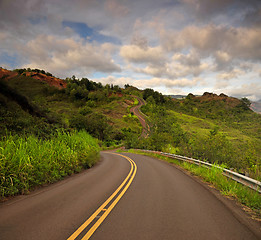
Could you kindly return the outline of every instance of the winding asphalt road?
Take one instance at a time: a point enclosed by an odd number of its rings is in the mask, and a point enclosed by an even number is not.
[[[147,124],[145,120],[145,116],[140,112],[140,107],[146,103],[143,102],[145,101],[140,98],[136,97],[139,103],[138,104],[138,105],[131,108],[130,111],[134,113],[138,118],[143,128],[142,132],[141,137],[147,137],[149,133],[150,129],[149,125]]]
[[[105,240],[123,240],[127,239],[142,240],[160,239],[164,240],[201,239],[220,239],[224,240],[241,239],[261,239],[260,224],[249,218],[233,201],[223,198],[214,190],[170,164],[149,157],[127,153],[116,154],[109,152],[101,152],[101,160],[95,167],[50,186],[40,189],[27,196],[20,196],[0,204],[0,240],[42,240],[84,239],[89,234],[90,239]],[[84,222],[83,231],[78,229]],[[90,230],[97,224],[95,231]],[[89,223],[91,216],[93,216],[93,221]]]

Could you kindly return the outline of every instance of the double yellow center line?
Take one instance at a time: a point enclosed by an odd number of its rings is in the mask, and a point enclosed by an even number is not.
[[[77,238],[86,228],[89,229],[85,235],[81,238],[78,239],[86,240],[89,239],[109,214],[122,197],[129,187],[133,180],[136,174],[137,170],[137,166],[134,161],[130,158],[126,156],[120,154],[112,153],[113,154],[118,155],[126,159],[130,162],[131,166],[130,172],[122,183],[116,190],[98,209],[79,227],[67,240],[73,240]]]

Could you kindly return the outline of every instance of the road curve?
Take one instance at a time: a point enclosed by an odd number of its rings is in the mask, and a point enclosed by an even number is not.
[[[138,105],[131,108],[130,111],[134,113],[133,114],[137,116],[143,128],[142,132],[141,137],[147,137],[149,133],[150,129],[149,125],[147,124],[145,120],[145,116],[140,112],[140,107],[145,104],[143,100],[141,98],[137,97],[136,98],[138,101],[139,102]]]
[[[91,239],[121,240],[128,239],[143,240],[150,239],[180,239],[251,239],[261,239],[260,224],[248,218],[245,213],[230,200],[224,198],[211,189],[194,178],[187,175],[180,170],[167,163],[149,157],[127,153],[121,153],[134,161],[137,168],[129,187],[105,219],[92,235]],[[45,188],[39,190],[27,196],[21,196],[0,204],[0,240],[21,239],[40,239],[67,239],[100,207],[123,182],[134,167],[124,157],[110,153],[102,152],[100,162],[93,168]],[[77,238],[81,240],[88,229]]]

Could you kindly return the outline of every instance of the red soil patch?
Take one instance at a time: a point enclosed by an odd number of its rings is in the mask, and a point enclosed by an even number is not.
[[[5,79],[9,79],[18,75],[18,73],[16,72],[7,70],[0,67],[0,78],[5,77],[7,78]]]
[[[64,80],[51,76],[48,76],[44,74],[35,72],[26,72],[26,76],[33,77],[31,78],[37,79],[41,81],[46,82],[48,85],[56,87],[60,89],[65,88],[66,88],[67,84]]]
[[[204,95],[200,97],[196,97],[201,101],[199,102],[210,101],[222,101],[226,102],[227,105],[231,107],[234,107],[240,104],[241,103],[239,99],[231,97],[229,97],[222,93],[219,95],[211,93],[207,93],[207,92],[203,94]]]
[[[47,83],[48,85],[53,86],[60,89],[65,88],[66,88],[67,84],[64,80],[52,76],[48,76],[44,74],[35,72],[25,72],[25,74],[27,77],[31,77],[33,78]],[[6,79],[10,79],[18,75],[18,73],[14,71],[10,71],[2,68],[0,68],[0,78],[2,77],[6,77]]]
[[[119,92],[115,93],[109,93],[108,97],[115,96],[119,97],[123,97],[123,94]]]

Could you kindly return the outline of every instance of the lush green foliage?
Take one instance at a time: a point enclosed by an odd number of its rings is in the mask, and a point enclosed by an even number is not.
[[[54,87],[50,87],[47,83],[25,76],[26,70],[44,74],[43,70],[22,69],[16,71],[21,74],[0,83],[5,87],[0,86],[0,135],[4,136],[10,134],[22,136],[34,135],[40,139],[51,140],[57,129],[65,129],[70,132],[74,130],[86,131],[103,142],[103,146],[109,147],[119,145],[124,142],[127,148],[140,148],[164,151],[194,157],[214,163],[225,164],[229,167],[258,179],[261,179],[261,116],[252,112],[249,108],[249,100],[245,98],[241,100],[227,97],[223,93],[219,96],[214,94],[206,93],[201,97],[197,97],[192,94],[183,99],[175,100],[151,89],[140,90],[127,84],[124,89],[111,84],[104,85],[92,81],[86,78],[78,79],[74,76],[66,79],[67,87],[60,90]],[[143,97],[147,103],[141,110],[148,116],[146,120],[150,127],[150,135],[146,138],[140,138],[142,128],[137,118],[128,110],[138,102],[133,95]]]
[[[107,102],[114,100],[113,96],[112,98],[113,93],[121,93],[122,89],[117,85],[113,85],[113,84],[104,86],[100,83],[97,83],[86,78],[82,78],[81,80],[76,79],[74,75],[72,78],[67,78],[66,81],[68,82],[66,90],[65,89],[66,94],[70,96],[72,100],[81,100],[83,99],[88,101],[88,100]]]
[[[149,122],[151,131],[149,137],[145,139],[139,139],[135,136],[131,136],[127,138],[126,145],[129,148],[139,148],[163,151],[184,155],[219,164],[225,164],[229,167],[239,172],[249,174],[252,178],[261,179],[261,133],[261,116],[253,112],[248,108],[250,102],[246,99],[238,100],[240,99],[229,98],[223,94],[219,96],[214,94],[206,93],[201,97],[196,97],[190,94],[184,99],[175,100],[165,97],[164,101],[156,101],[155,95],[159,95],[150,89],[143,92],[146,93],[147,104],[140,109],[148,116],[147,121]]]
[[[69,133],[59,131],[54,135],[50,136],[49,140],[43,140],[34,136],[20,137],[17,135],[13,136],[9,135],[2,137],[0,141],[0,193],[1,197],[27,192],[36,186],[54,182],[66,176],[90,167],[98,160],[99,152],[98,142],[84,131]]]
[[[138,138],[137,136],[133,136],[129,135],[126,141],[126,148],[140,148],[158,150],[163,150],[167,145],[171,143],[175,147],[179,145],[183,141],[187,141],[186,135],[179,124],[177,122],[174,116],[170,115],[164,107],[150,104],[146,104],[142,109],[147,113],[150,113],[150,116],[148,120],[150,127],[150,134],[148,138]]]
[[[79,80],[74,77],[66,79],[67,83],[67,88],[60,90],[49,86],[45,83],[33,78],[22,75],[18,75],[7,81],[1,81],[10,93],[6,94],[7,91],[3,92],[4,88],[0,88],[0,118],[3,124],[0,127],[0,132],[3,136],[6,131],[17,134],[31,133],[40,137],[46,138],[51,133],[59,128],[85,130],[95,137],[103,141],[106,146],[121,144],[126,137],[126,133],[125,129],[131,128],[133,133],[139,135],[141,131],[139,124],[131,118],[124,118],[129,112],[129,108],[135,104],[135,99],[131,96],[137,89],[127,85],[125,90],[116,85],[109,85],[103,86],[102,84],[91,81],[86,78]]]
[[[164,103],[166,101],[164,96],[162,94],[158,92],[153,90],[154,89],[145,89],[143,93],[143,98],[146,100],[154,99],[152,100],[155,101],[156,104]]]
[[[38,69],[34,69],[26,68],[28,69],[22,68],[24,69],[17,69],[13,70],[20,74],[23,74],[27,72],[33,72],[40,73],[44,74],[48,76],[53,76],[51,73],[47,72],[46,72],[43,70]]]

